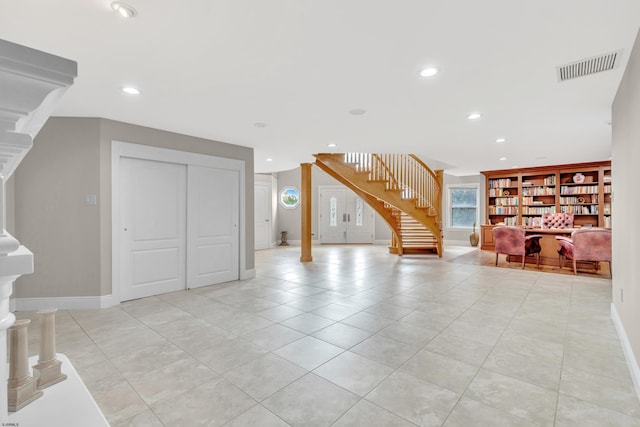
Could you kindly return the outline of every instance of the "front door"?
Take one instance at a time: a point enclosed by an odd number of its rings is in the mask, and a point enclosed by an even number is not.
[[[319,230],[320,244],[352,243],[367,244],[373,243],[374,212],[372,208],[353,192],[345,187],[319,187]]]

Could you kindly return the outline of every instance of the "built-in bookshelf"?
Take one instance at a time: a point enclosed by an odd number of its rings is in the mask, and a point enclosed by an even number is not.
[[[520,199],[518,190],[519,188],[519,179],[517,175],[491,179],[487,181],[487,193],[488,201],[487,205],[488,215],[495,221],[501,222],[507,225],[517,225]]]
[[[520,169],[514,169],[482,172],[486,178],[486,187],[487,225],[505,224],[540,228],[542,215],[546,213],[562,212],[574,213],[574,226],[611,227],[612,185],[611,161]]]

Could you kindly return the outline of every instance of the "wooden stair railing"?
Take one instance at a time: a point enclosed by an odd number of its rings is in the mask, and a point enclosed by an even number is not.
[[[442,195],[442,171],[432,171],[418,158],[411,154],[344,153],[336,154],[321,154],[315,154],[316,165],[343,184],[351,189],[376,210],[392,229],[392,245],[389,251],[399,254],[424,250],[434,250],[442,257],[441,199]]]

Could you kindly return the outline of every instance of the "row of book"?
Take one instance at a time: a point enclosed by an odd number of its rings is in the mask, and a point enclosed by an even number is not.
[[[511,178],[502,178],[500,179],[493,179],[489,180],[489,188],[499,188],[510,187],[512,186],[512,182]]]
[[[582,194],[598,194],[598,185],[584,185],[582,186],[561,186],[561,195]]]
[[[598,205],[564,205],[560,207],[560,212],[565,213],[570,213],[586,215],[598,215]]]
[[[512,196],[514,197],[506,197],[496,198],[494,203],[496,204],[494,205],[505,206],[516,206],[519,204],[519,200],[517,196]]]
[[[596,204],[598,203],[598,194],[591,194],[593,195],[588,195],[584,197],[560,197],[560,204],[587,204],[591,203]]]
[[[490,206],[488,210],[489,210],[489,215],[517,215],[518,213],[518,207],[512,206],[513,207],[494,206]]]
[[[543,196],[548,195],[552,196],[556,194],[555,187],[532,187],[530,188],[523,188],[522,193],[525,196]]]
[[[545,213],[556,213],[555,206],[539,207],[523,206],[522,209],[522,213],[526,215],[541,215]]]

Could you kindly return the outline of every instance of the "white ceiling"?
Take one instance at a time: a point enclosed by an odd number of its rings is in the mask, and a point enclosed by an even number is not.
[[[313,160],[311,153],[332,151],[412,152],[452,174],[461,175],[493,169],[604,160],[610,158],[610,108],[640,24],[640,0],[541,0],[528,2],[509,0],[462,1],[402,0],[129,0],[139,13],[134,19],[124,20],[110,9],[110,0],[22,0],[0,2],[0,38],[78,61],[79,76],[54,115],[102,117],[255,148],[255,172],[287,170]],[[561,83],[557,81],[556,66],[620,49],[624,50],[619,66],[613,70]],[[419,76],[420,69],[433,64],[442,71],[430,80]],[[142,94],[136,97],[118,91],[125,83],[139,87]],[[480,111],[484,118],[471,123],[465,116],[472,111]],[[350,109],[366,109],[363,116],[349,115]],[[331,141],[339,145],[334,150],[326,147]],[[508,138],[504,144],[494,142],[498,137]]]

